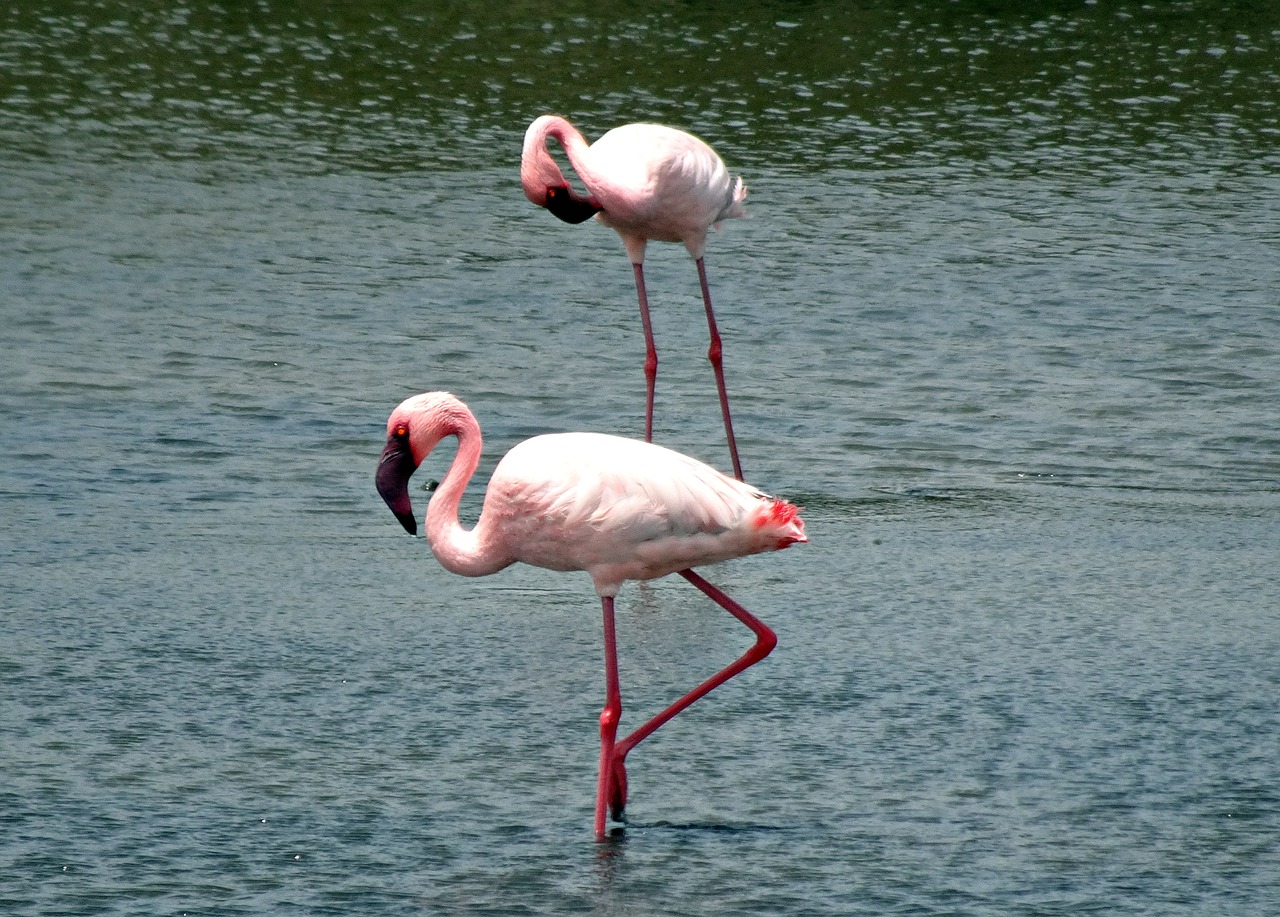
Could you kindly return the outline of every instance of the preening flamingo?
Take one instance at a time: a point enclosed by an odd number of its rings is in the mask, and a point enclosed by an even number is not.
[[[741,178],[732,178],[720,157],[705,142],[686,132],[657,124],[637,123],[611,129],[591,145],[569,121],[557,115],[542,115],[528,127],[523,143],[521,179],[525,197],[567,222],[579,223],[593,215],[620,234],[632,264],[646,346],[646,398],[645,441],[652,441],[653,409],[658,361],[642,268],[647,240],[682,242],[696,263],[710,335],[709,358],[712,362],[734,474],[741,481],[743,477],[732,425],[722,362],[722,344],[711,301],[704,260],[707,231],[727,218],[745,216],[742,204],[747,192]],[[580,196],[566,179],[547,149],[548,138],[557,139],[590,195]]]
[[[479,519],[469,532],[460,525],[458,511],[463,492],[478,465],[482,447],[480,425],[466,406],[450,393],[434,392],[409,397],[391,413],[376,478],[378,492],[410,535],[418,532],[407,485],[412,474],[445,436],[457,437],[457,454],[430,500],[426,515],[426,538],[437,560],[449,571],[468,576],[490,575],[518,561],[558,571],[584,570],[591,576],[603,607],[607,700],[600,717],[601,751],[595,815],[595,834],[604,837],[607,807],[614,819],[621,819],[627,796],[625,758],[629,751],[669,719],[719,685],[766,656],[777,642],[773,630],[689,568],[735,557],[781,549],[807,540],[796,506],[768,496],[693,459],[657,445],[596,433],[570,433],[535,436],[514,446],[497,465],[489,481]],[[750,628],[757,637],[752,649],[619,741],[616,736],[622,709],[616,653],[614,599],[624,581],[656,578],[677,572]]]

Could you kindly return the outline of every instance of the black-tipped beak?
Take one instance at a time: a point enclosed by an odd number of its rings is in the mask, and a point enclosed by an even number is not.
[[[591,199],[581,197],[570,186],[554,186],[547,189],[546,209],[564,222],[578,224],[590,218],[603,209]]]
[[[408,483],[416,468],[407,435],[395,432],[389,435],[380,458],[376,478],[377,490],[392,512],[410,535],[416,535],[417,529],[408,490]]]

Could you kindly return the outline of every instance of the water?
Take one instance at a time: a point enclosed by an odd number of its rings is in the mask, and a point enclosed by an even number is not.
[[[0,583],[0,908],[8,914],[1269,914],[1279,910],[1280,593],[1274,572],[1280,535],[1280,265],[1275,70],[1280,20],[1268,4],[952,4],[658,5],[645,12],[583,4],[348,8],[45,2],[10,11],[0,27],[0,449]],[[471,404],[487,432],[483,476],[511,443],[547,429],[639,430],[641,339],[622,245],[602,226],[567,227],[523,201],[516,175],[522,127],[544,110],[565,112],[592,137],[621,120],[659,119],[701,132],[749,182],[751,216],[712,236],[708,257],[747,477],[804,505],[812,545],[720,566],[708,574],[779,630],[775,655],[673,722],[631,757],[630,823],[604,845],[591,839],[597,715],[602,699],[598,609],[585,578],[517,567],[482,581],[448,576],[393,521],[371,487],[386,414],[407,393],[446,387]],[[679,579],[624,591],[618,633],[628,723],[740,653],[748,636]],[[661,355],[657,438],[726,465],[692,267],[679,246],[651,246],[648,269]]]

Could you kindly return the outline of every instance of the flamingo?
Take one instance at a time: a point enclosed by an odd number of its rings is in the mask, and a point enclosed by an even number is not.
[[[481,428],[471,411],[451,393],[431,392],[407,398],[391,414],[375,480],[379,493],[406,530],[416,536],[417,526],[408,490],[409,478],[445,436],[457,437],[456,455],[430,500],[426,515],[426,539],[440,565],[465,577],[493,574],[518,561],[556,571],[586,571],[602,601],[607,700],[600,716],[601,749],[594,824],[596,838],[605,837],[606,807],[613,819],[621,821],[627,797],[625,756],[651,733],[705,694],[770,654],[778,638],[770,628],[690,567],[777,549],[808,541],[796,506],[774,498],[678,452],[637,440],[586,432],[541,435],[520,442],[503,457],[490,478],[479,519],[471,530],[463,529],[458,514],[461,497],[480,460],[482,447]],[[622,706],[617,663],[614,600],[624,581],[652,579],[676,572],[748,627],[757,639],[747,652],[622,739],[617,738]]]
[[[683,242],[697,268],[710,336],[708,356],[714,371],[734,476],[743,479],[731,418],[723,369],[722,344],[713,310],[704,259],[707,230],[728,218],[746,216],[742,206],[747,193],[741,178],[732,178],[718,154],[698,137],[667,126],[645,123],[628,124],[612,129],[591,145],[567,119],[556,115],[544,115],[534,120],[525,133],[520,176],[526,198],[568,223],[579,223],[594,215],[621,236],[633,268],[646,347],[646,390],[645,441],[652,441],[654,399],[658,361],[642,268],[647,241]],[[569,184],[547,149],[548,138],[557,139],[590,195],[582,198]]]

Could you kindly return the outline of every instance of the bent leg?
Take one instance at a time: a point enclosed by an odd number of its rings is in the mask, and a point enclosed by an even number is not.
[[[615,745],[614,756],[620,763],[632,749],[670,719],[720,685],[766,657],[776,647],[777,639],[774,631],[722,591],[691,570],[684,570],[679,573],[687,580],[749,628],[756,636],[756,643],[737,660],[714,675],[676,701]]]

